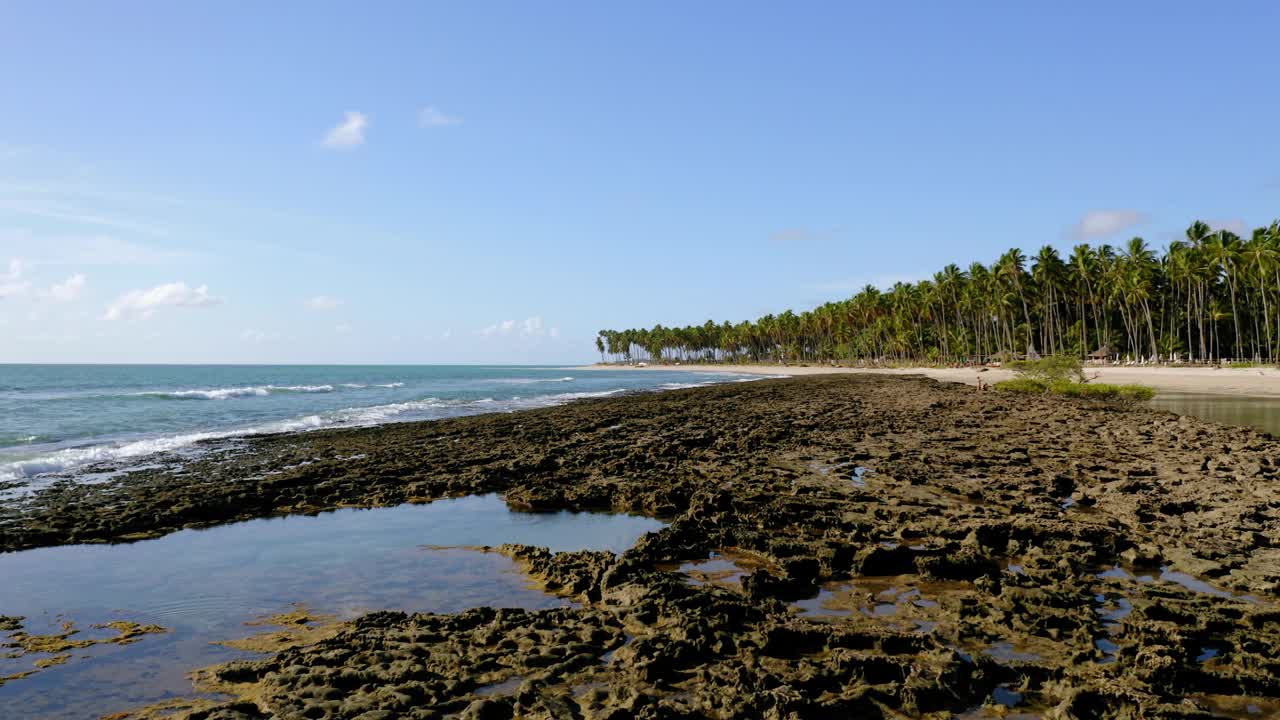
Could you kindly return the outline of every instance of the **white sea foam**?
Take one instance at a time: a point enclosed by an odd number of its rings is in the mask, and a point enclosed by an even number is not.
[[[705,382],[693,383],[681,383],[675,382],[665,383],[660,386],[660,389],[668,390],[694,388],[715,384],[718,381],[703,381]]]
[[[620,388],[608,391],[567,393],[501,400],[490,397],[474,399],[443,399],[432,397],[411,401],[366,407],[355,407],[234,429],[180,434],[122,442],[58,450],[41,456],[0,464],[0,482],[26,481],[25,487],[0,493],[0,500],[26,494],[48,484],[40,481],[41,476],[72,471],[92,464],[125,462],[157,453],[179,451],[202,442],[266,434],[307,431],[325,428],[370,426],[401,420],[422,419],[549,406],[585,398],[608,396],[626,391]],[[294,390],[302,392],[320,392],[317,390]],[[319,386],[294,386],[314,388]]]
[[[332,385],[324,384],[326,385],[310,385],[288,386],[267,386],[267,390],[273,392],[322,393],[332,392],[334,389]]]
[[[333,385],[315,385],[281,386],[267,385],[262,386],[164,391],[151,391],[139,393],[137,395],[175,399],[189,399],[224,400],[241,397],[260,397],[269,395],[273,393],[325,393],[334,391]]]
[[[194,399],[223,400],[235,397],[256,396],[265,396],[269,394],[269,390],[264,387],[242,387],[240,388],[225,388],[201,390],[161,391],[139,393],[139,395],[180,399]]]
[[[232,433],[205,432],[178,435],[133,441],[128,443],[65,449],[43,456],[0,465],[0,481],[11,481],[35,478],[40,475],[61,472],[96,463],[122,460],[179,449],[203,440],[230,437]]]
[[[404,382],[391,382],[393,383],[378,384],[375,386],[385,388],[399,388],[404,386]]]
[[[563,393],[549,396],[545,396],[554,401],[554,404],[571,400],[610,396],[627,391],[624,387],[611,390],[594,392],[581,392]]]

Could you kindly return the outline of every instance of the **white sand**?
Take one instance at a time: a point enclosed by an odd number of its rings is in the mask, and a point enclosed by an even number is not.
[[[1280,396],[1280,370],[1272,367],[1239,369],[1198,367],[1091,367],[1086,367],[1086,376],[1099,382],[1144,384],[1163,392],[1255,396]],[[919,368],[870,369],[811,366],[733,365],[653,365],[642,368],[598,364],[581,368],[585,370],[604,370],[727,372],[748,374],[797,376],[802,375],[849,373],[924,375],[938,380],[976,384],[979,377],[987,384],[1015,376],[1011,371],[992,368],[982,373],[973,368],[953,369]]]

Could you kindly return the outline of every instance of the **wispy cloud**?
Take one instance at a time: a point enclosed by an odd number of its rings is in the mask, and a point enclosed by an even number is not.
[[[326,135],[323,141],[324,146],[335,149],[352,149],[365,143],[365,132],[369,123],[366,115],[357,111],[347,111],[342,122],[331,129]]]
[[[56,302],[69,303],[79,299],[87,281],[85,274],[78,273],[71,276],[64,281],[51,286],[43,295]]]
[[[38,235],[22,230],[0,231],[0,246],[18,249],[24,256],[41,265],[112,266],[153,266],[186,262],[202,258],[202,253],[194,250],[156,247],[124,240],[108,235]]]
[[[1217,231],[1223,230],[1238,235],[1245,235],[1248,231],[1248,227],[1244,220],[1239,218],[1227,218],[1229,219],[1209,220],[1204,221],[1212,230]]]
[[[769,235],[769,240],[777,242],[799,242],[811,240],[817,237],[817,234],[806,228],[786,228],[775,231]]]
[[[27,295],[27,291],[31,289],[31,282],[27,281],[20,281],[16,282],[0,282],[0,300],[4,300],[7,297],[17,297],[20,295]]]
[[[768,235],[770,241],[783,243],[817,241],[843,234],[845,228],[839,227],[817,228],[801,226],[792,226],[778,229]]]
[[[462,123],[462,118],[458,116],[450,115],[433,106],[429,106],[421,109],[418,113],[418,122],[421,127],[428,128],[437,128],[458,125]]]
[[[474,333],[485,337],[502,336],[515,336],[527,338],[548,336],[554,338],[559,337],[560,331],[558,327],[547,327],[541,316],[530,316],[522,321],[512,320],[506,320],[484,327]]]
[[[318,295],[307,299],[305,304],[308,309],[318,312],[331,312],[343,305],[343,300],[334,297],[323,295]]]
[[[159,237],[170,235],[167,230],[148,223],[125,218],[105,215],[67,206],[44,203],[35,203],[28,201],[0,201],[0,210],[23,215],[63,221],[75,224],[110,228],[127,232]]]
[[[1145,221],[1147,217],[1143,212],[1131,209],[1090,210],[1070,229],[1069,236],[1077,240],[1089,240],[1108,237],[1129,229]]]
[[[120,204],[152,208],[160,206],[174,206],[186,204],[183,200],[173,195],[124,189],[113,186],[109,188],[72,182],[41,183],[0,181],[0,195],[8,197],[39,196],[61,198],[64,202],[74,198],[78,204],[86,202],[97,204],[107,203],[114,206]]]
[[[270,332],[257,329],[246,329],[241,335],[242,341],[255,344],[278,340],[280,336],[278,332]]]
[[[134,290],[123,294],[110,305],[104,315],[104,320],[113,321],[126,317],[144,319],[151,317],[158,308],[169,307],[195,308],[215,305],[222,302],[221,298],[210,295],[207,285],[191,288],[183,282],[174,282],[143,290]]]

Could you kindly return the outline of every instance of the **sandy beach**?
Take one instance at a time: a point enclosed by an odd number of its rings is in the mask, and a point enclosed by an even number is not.
[[[1092,380],[1108,383],[1135,383],[1151,386],[1159,392],[1256,396],[1280,396],[1280,370],[1272,367],[1245,368],[1173,367],[1108,367],[1086,367],[1086,375]],[[799,376],[849,373],[879,375],[923,375],[937,380],[975,384],[979,378],[990,383],[1015,377],[1012,371],[995,368],[981,370],[974,368],[892,368],[880,369],[816,366],[738,365],[654,365],[639,367],[598,364],[577,368],[582,370],[623,369],[646,371],[734,372],[747,374]]]

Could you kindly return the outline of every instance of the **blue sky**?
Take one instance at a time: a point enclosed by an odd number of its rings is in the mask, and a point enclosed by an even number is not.
[[[1136,234],[1161,247],[1196,218],[1247,229],[1280,216],[1277,3],[653,3],[173,3],[7,2],[0,12],[0,276],[0,362],[576,362],[590,359],[596,329],[748,318],[846,296],[864,284],[926,277],[949,262],[990,261],[1006,248],[1122,241]]]

